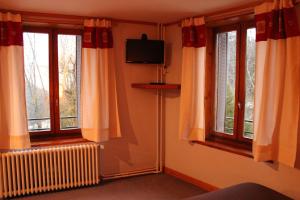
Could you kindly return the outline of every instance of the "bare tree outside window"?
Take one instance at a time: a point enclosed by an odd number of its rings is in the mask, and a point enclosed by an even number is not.
[[[23,32],[24,42],[24,56],[25,70],[26,92],[26,98],[28,121],[28,127],[29,131],[49,131],[54,130],[53,128],[62,130],[69,129],[78,129],[79,127],[80,79],[81,47],[81,35],[72,35],[56,34],[57,40],[49,41],[49,33]],[[52,45],[56,47],[57,59],[52,61],[53,66],[51,68],[49,60],[50,59],[49,44],[55,41],[58,43]],[[53,109],[53,117],[59,116],[59,127],[51,127],[51,120],[57,124],[57,119],[51,119],[50,109]],[[50,84],[52,84],[53,88],[58,88],[58,92],[55,90],[52,91],[55,96],[51,97]],[[55,68],[57,63],[57,75],[51,69]],[[57,100],[59,100],[59,105],[57,104]],[[53,97],[53,101],[49,100]]]
[[[235,93],[236,69],[236,51],[237,35],[236,31],[231,31],[229,32],[225,32],[217,34],[217,63],[216,100],[216,131],[221,132],[232,135],[233,133],[234,123]]]
[[[252,139],[253,137],[253,123],[254,101],[254,93],[255,71],[255,66],[256,44],[256,29],[254,28],[249,28],[248,30],[247,28],[246,38],[247,36],[246,45],[246,68],[245,72],[246,80],[245,78],[246,83],[245,98],[245,104],[244,123],[244,137]]]
[[[225,135],[228,138],[239,138],[244,141],[253,138],[253,122],[254,100],[255,67],[256,45],[256,30],[253,26],[247,27],[239,25],[235,25],[229,29],[217,31],[215,35],[216,46],[215,61],[216,65],[215,94],[215,132]]]
[[[24,43],[24,56],[25,72],[26,94],[26,98],[28,121],[28,128],[30,131],[41,130],[50,130],[50,109],[49,84],[49,35],[45,33],[32,33],[27,32],[23,33]]]
[[[78,110],[79,98],[79,88],[80,88],[78,83],[80,67],[80,60],[77,56],[80,49],[78,46],[78,40],[80,40],[80,36],[70,35],[58,35],[58,59],[59,81],[59,98],[60,106],[59,104],[60,114],[60,129],[79,128],[78,118],[79,114]]]

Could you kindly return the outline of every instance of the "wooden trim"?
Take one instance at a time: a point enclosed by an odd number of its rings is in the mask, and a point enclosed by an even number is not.
[[[243,143],[248,143],[250,146],[253,140],[246,138],[243,137],[244,111],[245,97],[245,73],[246,39],[246,34],[247,28],[254,27],[255,24],[253,20],[243,21],[230,25],[223,26],[214,28],[214,34],[213,36],[215,40],[217,34],[224,32],[233,31],[235,30],[237,34],[236,49],[236,74],[235,87],[235,91],[234,120],[233,135],[217,132],[213,129],[214,130],[209,130],[209,136],[214,136],[217,138],[224,138],[230,140],[230,139],[235,141],[235,143],[239,141]],[[217,74],[213,74],[213,82],[215,82]],[[228,143],[228,145],[234,147],[238,146],[234,144]],[[211,59],[216,60],[216,53],[214,53],[214,57]],[[218,68],[215,64],[212,68]],[[214,51],[216,48],[216,44],[214,44]],[[222,142],[220,143],[227,144],[227,142]],[[212,103],[215,104],[214,98]],[[239,109],[238,103],[240,103],[240,107]],[[209,115],[210,119],[213,118]]]
[[[10,10],[6,10],[7,12],[11,12],[21,14],[23,23],[24,22],[44,23],[55,24],[66,24],[79,25],[83,25],[83,21],[84,17],[72,15],[56,14],[47,13],[31,12],[24,11]]]
[[[253,12],[252,14],[251,14],[236,16],[229,18],[220,19],[215,21],[208,22],[205,24],[207,28],[208,27],[214,27],[212,28],[216,27],[230,25],[239,23],[243,21],[247,21],[254,20],[255,18],[255,16]]]
[[[50,35],[51,35],[52,31],[50,28],[44,27],[35,27],[27,26],[23,26],[23,32],[39,33],[46,33]],[[49,38],[49,42],[51,42],[51,38]]]
[[[205,117],[211,120],[205,120],[205,133],[206,137],[213,131],[215,122],[214,113],[214,106],[215,86],[214,78],[215,72],[215,64],[214,55],[215,49],[214,51],[215,41],[213,31],[211,28],[207,28],[206,31],[206,58],[205,73],[205,77],[209,77],[205,79],[205,98],[204,102],[205,112]]]
[[[31,147],[36,147],[51,146],[60,145],[73,144],[78,143],[89,142],[88,140],[78,137],[79,138],[73,137],[75,138],[54,138],[46,140],[35,141],[31,141]]]
[[[59,138],[63,138],[76,137],[81,137],[81,129],[71,129],[59,130],[58,132],[54,132],[54,128],[53,130],[37,131],[33,131],[29,132],[31,140],[32,139],[38,141],[43,140],[47,140],[45,139],[55,137]]]
[[[105,180],[109,180],[116,179],[124,178],[137,175],[141,175],[153,173],[157,173],[157,172],[156,168],[144,168],[146,169],[136,170],[131,170],[121,173],[116,173],[118,174],[114,173],[106,174],[101,175],[101,179]]]
[[[39,27],[23,26],[23,32],[47,33],[49,38],[49,88],[50,124],[50,130],[42,131],[34,131],[30,132],[30,136],[32,141],[44,141],[49,139],[53,141],[53,138],[60,139],[66,139],[76,137],[81,137],[81,128],[71,129],[60,129],[59,95],[59,91],[58,57],[58,49],[57,38],[58,34],[81,35],[81,30],[75,29],[59,29],[43,27]]]
[[[237,55],[239,58],[239,64],[238,62],[239,67],[237,70],[238,83],[236,89],[237,87],[237,98],[236,109],[238,110],[238,114],[236,123],[237,127],[236,128],[237,136],[236,140],[242,140],[243,138],[243,131],[245,104],[245,85],[246,78],[245,69],[246,59],[245,61],[246,55],[246,30],[244,27],[246,23],[242,23],[239,27],[239,47]],[[239,102],[240,106],[239,108],[238,104]]]
[[[239,97],[238,97],[240,104],[241,102],[241,107],[239,111],[238,122],[238,126],[237,130],[238,134],[238,140],[250,143],[252,142],[252,140],[247,138],[243,137],[244,133],[245,107],[246,87],[246,67],[247,41],[247,29],[256,27],[255,26],[255,22],[253,21],[249,21],[241,24],[241,34],[240,32],[241,37],[240,42],[241,42],[240,51],[240,59],[239,86],[238,90],[239,92]]]
[[[32,12],[24,11],[10,10],[4,9],[0,9],[1,12],[9,12],[17,14],[21,14],[22,18],[22,21],[28,23],[37,23],[52,24],[56,25],[58,24],[71,25],[76,26],[83,27],[83,23],[84,19],[90,19],[103,18],[112,20],[113,23],[122,23],[141,24],[146,25],[157,26],[158,23],[142,21],[134,20],[129,20],[113,18],[106,17],[100,16],[94,17],[96,16],[87,16],[67,15],[62,14],[46,13]]]
[[[50,105],[50,116],[51,132],[54,133],[55,133],[55,105],[54,107],[55,102],[54,85],[53,81],[55,76],[54,71],[54,64],[53,60],[54,56],[53,51],[54,51],[53,38],[53,32],[50,28],[49,30],[50,34],[49,35],[49,85]]]
[[[243,20],[251,18],[251,14],[253,18],[254,12],[254,8],[259,5],[265,2],[272,2],[275,0],[257,0],[257,1],[242,5],[243,6],[234,7],[222,10],[211,12],[204,13],[196,15],[190,17],[204,17],[205,19],[206,26],[214,26],[217,21],[231,21],[228,19],[233,19],[235,22],[234,18],[242,16]],[[179,20],[167,23],[164,25],[168,26],[172,25],[177,24],[181,26],[181,21],[184,19]],[[294,5],[300,4],[300,0],[294,0]]]
[[[76,35],[80,36],[82,35],[82,31],[81,30],[71,29],[53,29],[53,45],[54,47],[53,52],[53,56],[54,78],[53,82],[54,86],[54,98],[55,116],[54,115],[55,123],[55,133],[63,134],[67,135],[68,134],[77,133],[81,133],[81,129],[80,128],[72,129],[61,129],[60,124],[60,110],[59,91],[59,72],[58,45],[58,35],[62,34],[62,35],[66,34],[67,35]]]
[[[238,36],[238,31],[239,27],[238,24],[232,24],[230,25],[221,26],[214,28],[214,37],[216,37],[216,34],[224,32],[236,31]]]
[[[191,17],[204,17],[205,19],[206,25],[213,22],[220,20],[228,19],[239,16],[245,15],[254,14],[254,7],[258,5],[263,2],[263,0],[259,0],[254,2],[242,5],[243,6],[234,7],[226,9],[220,11],[209,12],[193,16]],[[164,24],[167,26],[177,24],[181,24],[181,22],[183,19],[172,22]]]
[[[250,158],[253,158],[253,155],[251,150],[252,146],[246,143],[238,143],[234,141],[227,139],[226,139],[219,137],[210,137],[210,138],[205,141],[206,142],[196,141],[192,141],[191,143],[204,145],[210,147],[225,151],[232,153]]]
[[[31,132],[30,134],[30,138],[31,142],[41,142],[57,140],[61,140],[78,138],[82,138],[82,137],[81,133],[76,132],[64,134],[58,133],[46,133],[42,132],[38,133]]]
[[[252,4],[249,6],[237,8],[228,12],[229,11],[225,12],[217,13],[216,14],[205,17],[206,23],[209,25],[213,24],[217,21],[222,21],[226,20],[227,21],[232,21],[229,19],[235,18],[237,18],[241,17],[246,18],[252,15],[254,15],[254,7],[259,4]],[[241,19],[236,19],[239,20]]]
[[[60,129],[60,110],[59,105],[60,107],[59,94],[59,81],[58,58],[58,34],[55,29],[54,31],[53,29],[53,36],[52,43],[54,47],[53,50],[53,72],[53,78],[51,81],[51,82],[53,85],[53,92],[54,96],[53,97],[53,101],[52,105],[54,108],[54,123],[55,121],[54,128],[54,133],[59,133]]]
[[[82,137],[81,136],[81,129],[67,129],[63,130],[58,131],[60,132],[48,131],[34,131],[30,132],[30,136],[33,138],[40,138],[41,140],[45,139],[49,137],[63,137],[61,138],[68,137],[72,137],[74,135]]]
[[[214,130],[210,133],[213,134],[215,136],[224,138],[234,140],[236,138],[235,131],[233,130],[233,132],[233,133],[218,132]],[[232,128],[235,129],[235,121],[234,123],[234,128]]]
[[[76,29],[64,28],[55,28],[54,34],[57,35],[61,34],[62,35],[78,35],[82,36],[83,32],[83,30]]]
[[[238,139],[240,132],[239,133],[239,128],[240,114],[241,110],[239,107],[239,103],[241,103],[241,100],[239,99],[240,93],[243,93],[244,91],[245,90],[241,91],[240,88],[240,80],[243,79],[240,75],[241,68],[240,61],[241,48],[242,43],[241,42],[241,28],[239,23],[237,29],[236,50],[236,71],[235,76],[236,74],[235,81],[235,93],[234,118],[234,135],[235,139]]]
[[[204,190],[209,191],[214,191],[219,189],[219,188],[210,184],[194,178],[190,176],[186,175],[182,173],[167,167],[164,167],[164,173],[175,177],[186,182],[194,185]]]

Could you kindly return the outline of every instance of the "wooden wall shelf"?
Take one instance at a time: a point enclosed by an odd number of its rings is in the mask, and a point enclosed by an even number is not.
[[[130,85],[132,86],[132,88],[150,89],[158,89],[171,90],[178,89],[178,91],[181,87],[181,85],[179,84],[157,84],[141,83],[134,83]]]

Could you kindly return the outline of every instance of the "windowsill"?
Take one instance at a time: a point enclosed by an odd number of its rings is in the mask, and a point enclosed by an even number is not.
[[[250,144],[242,145],[228,144],[230,143],[220,141],[216,141],[213,139],[208,139],[208,140],[204,142],[198,141],[192,141],[192,143],[200,144],[203,145],[221,150],[236,154],[247,157],[252,158],[253,158],[252,152],[252,148]]]
[[[60,137],[40,140],[32,140],[31,143],[31,147],[38,147],[51,146],[60,145],[73,144],[85,142],[88,142],[88,140],[84,139],[80,136],[81,137],[74,137],[66,138],[68,137],[62,138],[58,138]]]

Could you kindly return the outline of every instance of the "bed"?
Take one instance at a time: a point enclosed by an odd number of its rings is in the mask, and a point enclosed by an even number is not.
[[[186,200],[239,200],[290,200],[292,199],[278,192],[264,186],[258,184],[252,183],[243,183],[241,184],[235,185],[230,187],[211,192],[196,196],[185,199]]]

